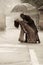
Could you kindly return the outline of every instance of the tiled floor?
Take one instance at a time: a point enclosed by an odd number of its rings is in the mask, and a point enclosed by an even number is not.
[[[26,43],[20,43],[18,40],[19,36],[19,32],[21,31],[14,29],[10,29],[5,31],[0,31],[0,65],[43,65],[43,32],[40,32],[39,30],[39,35],[41,42],[40,44],[36,44]]]

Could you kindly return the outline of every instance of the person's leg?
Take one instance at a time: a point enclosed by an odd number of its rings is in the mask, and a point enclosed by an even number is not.
[[[28,42],[30,38],[29,39],[29,34],[26,33],[25,36],[25,42],[27,43]]]
[[[21,29],[19,39],[20,42],[24,42],[24,31],[22,29],[21,27]]]
[[[27,33],[25,33],[25,42],[27,42]]]

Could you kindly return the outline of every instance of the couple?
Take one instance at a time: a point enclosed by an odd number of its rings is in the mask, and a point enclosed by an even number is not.
[[[22,14],[20,14],[20,17],[24,20],[22,21],[18,20],[18,19],[14,21],[15,28],[16,26],[18,28],[20,24],[21,30],[19,40],[19,41],[24,42],[33,43],[37,43],[37,40],[39,44],[40,42],[40,40],[38,35],[38,31],[34,22],[31,18],[30,16],[26,15],[25,16],[22,12]],[[24,38],[24,32],[26,36],[25,37],[25,41]]]

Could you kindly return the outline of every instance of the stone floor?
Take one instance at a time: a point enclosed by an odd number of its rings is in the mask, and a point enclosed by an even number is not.
[[[1,31],[0,32],[0,65],[43,65],[43,32],[41,31],[39,31],[39,35],[41,42],[40,44],[24,43],[20,43],[18,40],[20,31],[15,29],[9,29],[11,30]]]

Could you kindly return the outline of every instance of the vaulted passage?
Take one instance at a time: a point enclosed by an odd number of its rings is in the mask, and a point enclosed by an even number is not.
[[[43,0],[0,0],[0,65],[43,65]],[[37,28],[40,41],[40,43],[34,43],[20,42],[19,38],[21,30],[20,25],[18,29],[16,28],[14,24],[16,22],[13,22],[17,19],[18,20],[19,18],[20,21],[24,21],[23,20],[20,16],[21,12],[22,13],[25,15],[27,15],[31,17],[31,19],[33,19],[35,24]],[[24,34],[24,40],[26,35],[25,33],[23,33],[23,31],[22,30],[23,35]],[[21,37],[23,36],[22,34]],[[27,30],[26,32],[27,34]]]

